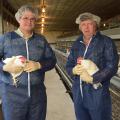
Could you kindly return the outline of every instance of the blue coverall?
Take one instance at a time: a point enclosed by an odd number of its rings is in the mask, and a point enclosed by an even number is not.
[[[73,67],[77,64],[77,58],[79,57],[83,57],[86,47],[83,41],[83,35],[80,36],[74,43],[71,49],[70,54],[67,61],[66,66],[66,70],[73,80],[73,84],[72,89],[74,105],[75,109],[76,119],[79,120],[111,120],[111,99],[109,90],[110,80],[116,73],[118,68],[118,62],[119,60],[115,44],[113,42],[110,38],[104,35],[103,35],[99,32],[97,32],[95,36],[93,36],[86,53],[85,58],[85,59],[89,59],[95,63],[98,66],[99,70],[99,71],[94,74],[93,77],[93,84],[101,82],[102,86],[101,88],[100,86],[96,89],[94,89],[92,84],[88,84],[84,82],[82,82],[82,89],[83,97],[82,97],[80,89],[80,76],[74,75],[73,76],[72,71]]]
[[[4,118],[4,120],[45,120],[46,114],[47,99],[46,94],[46,89],[44,85],[44,80],[45,72],[51,69],[55,66],[56,62],[55,54],[54,53],[45,38],[41,35],[34,33],[33,34],[27,41],[22,37],[15,32],[10,32],[5,34],[0,37],[0,75],[2,82],[2,107]],[[38,70],[34,71],[30,73],[30,90],[31,88],[30,96],[28,96],[28,73],[24,72],[19,76],[16,79],[20,81],[17,83],[17,87],[13,86],[13,82],[12,77],[8,72],[3,72],[3,67],[4,63],[1,61],[4,59],[19,55],[25,56],[27,59],[27,54],[29,54],[29,60],[32,60],[38,62],[42,65],[42,68]]]

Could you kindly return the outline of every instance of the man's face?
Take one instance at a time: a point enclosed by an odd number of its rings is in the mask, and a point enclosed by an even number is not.
[[[36,20],[35,16],[32,12],[28,11],[25,11],[19,21],[20,27],[21,29],[27,32],[28,31],[29,31],[33,30],[35,26],[35,22]]]
[[[85,37],[92,37],[96,32],[96,23],[93,21],[89,19],[84,21],[83,21],[79,24],[79,28],[82,32]]]

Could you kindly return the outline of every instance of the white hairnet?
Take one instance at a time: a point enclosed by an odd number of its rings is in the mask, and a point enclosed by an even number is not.
[[[97,24],[99,26],[101,19],[100,17],[88,12],[86,12],[81,14],[77,17],[75,22],[77,23],[75,24],[80,24],[81,21],[84,21],[89,19],[95,21]]]

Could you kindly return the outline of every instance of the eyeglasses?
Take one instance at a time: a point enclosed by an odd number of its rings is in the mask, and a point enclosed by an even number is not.
[[[35,22],[36,20],[36,18],[34,18],[22,17],[21,19],[24,21],[28,21]]]

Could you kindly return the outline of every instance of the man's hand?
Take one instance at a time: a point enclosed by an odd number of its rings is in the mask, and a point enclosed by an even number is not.
[[[27,62],[24,68],[24,71],[28,72],[32,72],[37,70],[42,68],[41,67],[41,66],[39,62],[31,61],[27,61]]]
[[[81,71],[81,65],[77,64],[72,70],[73,74],[76,75],[80,75]]]
[[[14,74],[21,72],[23,69],[23,67],[15,65],[14,62],[15,58],[12,59],[12,60],[3,66],[3,71],[5,71],[11,73],[16,73]]]
[[[92,85],[93,81],[93,77],[91,77],[91,76],[87,71],[85,68],[84,69],[82,65],[80,65],[80,76],[81,80],[87,82],[87,83],[91,83]]]

